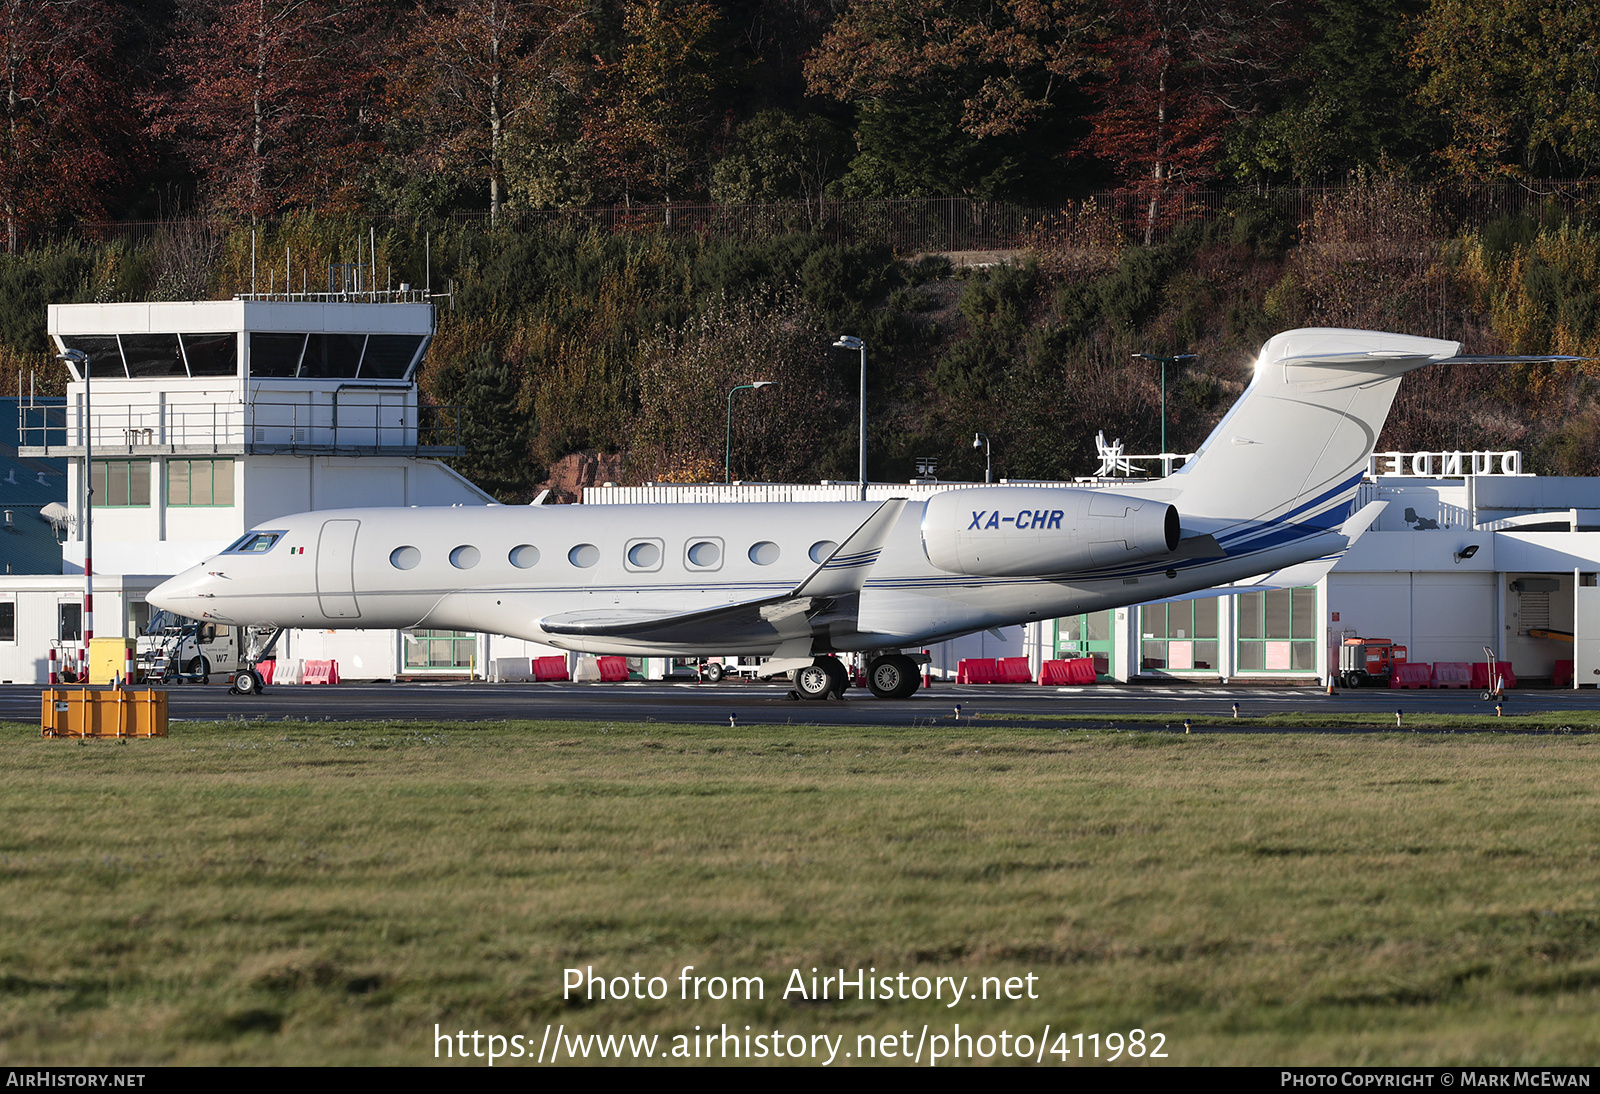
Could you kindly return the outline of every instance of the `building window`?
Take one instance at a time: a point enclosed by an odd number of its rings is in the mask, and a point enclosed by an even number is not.
[[[1104,611],[1059,618],[1056,624],[1056,659],[1092,658],[1097,675],[1108,675],[1112,670],[1111,661],[1113,641],[1113,611]]]
[[[1309,673],[1316,670],[1316,636],[1320,618],[1315,587],[1247,593],[1239,597],[1237,642],[1239,671],[1283,671]]]
[[[234,502],[234,462],[231,458],[193,460],[174,459],[167,461],[167,505],[172,506],[232,506]]]
[[[150,503],[150,462],[146,460],[95,460],[93,466],[93,503],[95,507],[148,507]]]
[[[1218,664],[1218,598],[1205,599],[1143,606],[1140,610],[1141,662],[1143,671],[1170,672],[1196,670],[1215,671]]]
[[[0,605],[0,643],[13,644],[16,640],[16,624],[15,603],[11,601],[2,601]]]
[[[62,641],[80,641],[82,637],[82,615],[81,604],[73,602],[60,602],[58,606],[58,638]]]
[[[404,631],[404,659],[406,669],[471,669],[475,663],[478,636],[474,633],[444,630],[419,629]]]

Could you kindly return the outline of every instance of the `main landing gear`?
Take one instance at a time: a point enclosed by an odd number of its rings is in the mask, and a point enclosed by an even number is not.
[[[832,696],[842,697],[849,684],[848,674],[842,664],[834,657],[825,656],[816,658],[813,664],[797,670],[793,677],[796,691],[801,698],[809,700],[823,700]]]
[[[921,684],[918,661],[913,657],[898,652],[871,657],[865,679],[874,696],[886,699],[905,699],[915,694]],[[832,696],[841,697],[849,684],[847,670],[836,657],[819,655],[812,664],[801,668],[794,673],[795,692],[801,699],[822,700]]]

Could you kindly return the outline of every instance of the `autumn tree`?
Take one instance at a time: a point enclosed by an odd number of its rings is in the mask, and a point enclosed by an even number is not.
[[[480,179],[486,185],[491,223],[497,221],[506,197],[506,164],[512,142],[536,142],[553,133],[563,109],[570,113],[579,90],[578,51],[590,30],[587,0],[448,0],[419,8],[408,35],[401,42],[389,101],[399,119],[411,126],[411,146],[402,157],[409,163],[439,176]]]
[[[1145,242],[1150,242],[1164,195],[1171,188],[1203,181],[1215,172],[1229,121],[1251,114],[1259,106],[1264,90],[1282,77],[1281,55],[1297,40],[1303,5],[1293,0],[1107,0],[1108,23],[1095,46],[1100,74],[1092,88],[1101,108],[1089,118],[1093,128],[1085,148],[1116,167],[1126,186],[1149,196]]]
[[[868,0],[848,7],[805,66],[810,91],[856,105],[861,155],[852,169],[859,189],[907,193],[990,192],[1005,184],[1018,168],[1003,161],[1018,150],[1004,141],[1033,132],[1062,93],[1084,70],[1090,6],[1071,0]]]
[[[4,120],[0,130],[0,208],[9,252],[17,249],[19,230],[65,213],[94,216],[104,211],[100,186],[112,175],[116,157],[116,134],[131,129],[124,89],[106,76],[117,69],[113,62],[119,28],[114,9],[99,0],[0,0],[0,93],[3,97]]]
[[[1453,169],[1470,177],[1590,174],[1600,163],[1600,7],[1594,0],[1508,0],[1504,4],[1480,5],[1464,0],[1433,0],[1422,20],[1412,60],[1428,74],[1420,98],[1447,119],[1453,136],[1443,155]]]
[[[718,84],[717,59],[712,34],[719,15],[710,3],[669,3],[662,0],[626,0],[623,11],[623,34],[613,57],[596,57],[595,81],[591,88],[583,132],[600,172],[610,179],[625,201],[638,197],[672,200],[703,185],[701,174],[709,154],[709,127],[714,114],[712,94]]]
[[[166,51],[173,82],[146,97],[152,133],[175,142],[186,154],[220,208],[256,219],[291,207],[314,206],[328,212],[353,207],[359,202],[359,163],[373,148],[375,92],[372,32],[379,7],[364,0],[189,0],[178,33]]]

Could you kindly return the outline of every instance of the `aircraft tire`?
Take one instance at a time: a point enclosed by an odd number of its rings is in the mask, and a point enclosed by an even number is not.
[[[842,698],[850,683],[848,673],[843,664],[835,658],[825,656],[820,662],[832,682],[831,692],[835,697]]]
[[[705,677],[708,682],[713,683],[720,683],[724,677],[725,673],[724,666],[719,663],[708,663],[705,667]]]
[[[903,655],[889,655],[876,660],[870,665],[867,677],[869,688],[876,697],[887,699],[905,699],[914,694],[920,685],[915,662]]]
[[[831,672],[822,663],[815,663],[797,670],[794,674],[795,690],[802,699],[811,700],[824,700],[835,690],[836,682]]]
[[[262,688],[262,680],[253,670],[247,669],[235,674],[233,690],[239,695],[258,695]]]

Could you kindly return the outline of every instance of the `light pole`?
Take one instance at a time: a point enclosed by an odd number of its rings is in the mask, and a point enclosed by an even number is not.
[[[1185,353],[1165,357],[1144,353],[1134,353],[1131,357],[1157,362],[1161,365],[1161,411],[1160,440],[1161,452],[1164,456],[1167,450],[1166,427],[1166,368],[1169,363],[1175,363],[1195,359],[1197,355]]]
[[[80,682],[87,683],[90,650],[93,637],[92,505],[93,486],[92,479],[92,408],[90,386],[90,356],[81,350],[69,349],[57,355],[57,359],[78,367],[82,374],[84,385],[83,419],[84,467],[82,521],[85,548],[84,563],[84,575],[85,587],[81,636],[82,645],[79,674]]]
[[[725,484],[731,484],[731,422],[733,399],[734,393],[740,390],[749,389],[753,390],[772,385],[773,381],[756,381],[751,383],[738,385],[731,389],[728,394],[727,425],[725,452]]]
[[[976,433],[973,442],[973,448],[983,447],[985,451],[986,465],[985,484],[992,484],[992,468],[990,442],[988,436],[983,433]]]
[[[860,354],[859,438],[858,478],[860,483],[859,492],[859,500],[866,500],[865,456],[866,452],[865,415],[866,383],[866,343],[857,337],[848,335],[841,335],[833,345],[837,348],[857,350]]]

